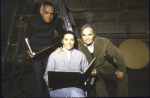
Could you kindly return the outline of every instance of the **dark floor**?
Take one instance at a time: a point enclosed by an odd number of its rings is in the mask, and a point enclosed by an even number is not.
[[[129,97],[148,97],[150,95],[149,90],[149,65],[147,65],[147,66],[141,69],[135,70],[127,68],[128,80],[129,80],[128,85],[129,87],[128,91]],[[11,91],[9,93],[9,80],[1,81],[1,93],[2,97],[30,97],[34,97],[35,93],[35,90],[33,86],[34,82],[33,81],[33,72],[31,71],[27,71],[29,72],[25,72],[25,74],[23,76],[23,85],[20,90],[19,88],[20,76],[21,75],[16,76],[13,82],[13,87]],[[116,90],[117,90],[115,81],[106,79],[104,79],[104,80],[106,84],[106,88],[107,90],[109,95],[107,96],[112,97],[116,97]]]

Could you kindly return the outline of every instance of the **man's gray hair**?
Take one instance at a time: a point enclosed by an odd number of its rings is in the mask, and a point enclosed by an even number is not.
[[[90,28],[88,27],[92,28],[94,34],[96,35],[95,32],[95,26],[94,26],[90,24],[86,24],[82,26],[81,29],[81,33],[82,35],[82,31],[86,28]]]
[[[53,6],[55,8],[53,4],[50,2],[45,2],[41,4],[41,9],[43,12],[44,9],[45,4],[46,5]]]

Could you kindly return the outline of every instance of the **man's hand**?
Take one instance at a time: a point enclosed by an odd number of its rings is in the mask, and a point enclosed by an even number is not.
[[[30,53],[32,52],[28,50],[27,53],[32,59],[35,55],[35,53]]]
[[[124,72],[116,71],[115,73],[117,76],[117,78],[122,79],[123,79]]]
[[[97,75],[97,73],[96,69],[93,69],[91,73],[91,75]]]
[[[56,53],[60,53],[61,51],[59,50],[63,47],[58,47],[55,51]]]

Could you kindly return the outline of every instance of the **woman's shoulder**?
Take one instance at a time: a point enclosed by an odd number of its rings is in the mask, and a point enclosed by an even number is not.
[[[60,53],[58,53],[54,51],[55,52],[53,52],[48,56],[53,57],[54,57],[58,55]]]
[[[72,50],[77,54],[84,55],[84,53],[79,50],[75,49]]]

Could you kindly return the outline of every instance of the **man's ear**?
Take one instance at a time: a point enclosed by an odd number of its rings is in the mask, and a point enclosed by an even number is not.
[[[40,14],[43,14],[43,12],[41,8],[40,9]]]
[[[94,38],[95,36],[95,34],[93,33]]]

